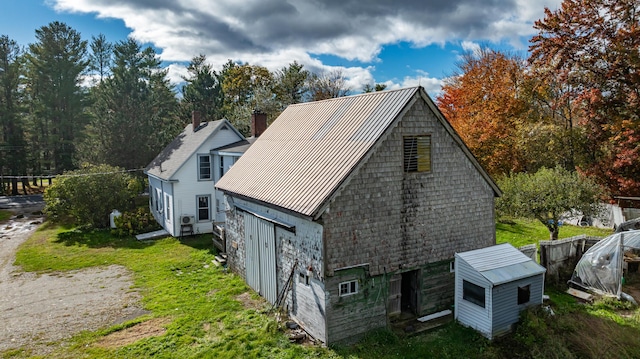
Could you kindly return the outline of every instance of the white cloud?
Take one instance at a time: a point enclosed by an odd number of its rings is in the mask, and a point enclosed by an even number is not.
[[[50,0],[58,11],[96,14],[100,18],[121,18],[127,27],[132,29],[131,36],[141,42],[151,43],[158,49],[163,60],[170,62],[184,62],[201,53],[206,55],[212,64],[223,64],[229,59],[265,66],[271,70],[286,66],[295,60],[312,70],[326,67],[313,56],[328,55],[363,63],[362,67],[348,67],[349,84],[356,88],[373,79],[371,65],[375,65],[383,47],[401,42],[408,42],[417,47],[450,43],[473,47],[479,42],[507,42],[516,48],[523,48],[522,38],[533,35],[532,22],[543,16],[543,5],[555,9],[560,5],[561,0],[545,0],[533,2],[528,0],[487,0],[480,4],[473,0],[438,0],[427,2],[415,0],[386,1],[328,0],[322,1],[290,0]],[[177,69],[170,69],[172,75]]]

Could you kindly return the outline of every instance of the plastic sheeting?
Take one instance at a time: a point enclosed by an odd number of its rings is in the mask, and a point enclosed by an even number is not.
[[[640,250],[640,230],[635,230],[625,232],[615,233],[601,240],[585,252],[582,257],[578,262],[571,278],[571,282],[600,294],[612,295],[620,298],[622,283],[624,252],[633,249]]]

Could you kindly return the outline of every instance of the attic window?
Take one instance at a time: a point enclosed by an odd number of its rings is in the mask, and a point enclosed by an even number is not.
[[[420,136],[414,136],[404,137],[404,172],[431,172],[431,135],[422,135]]]

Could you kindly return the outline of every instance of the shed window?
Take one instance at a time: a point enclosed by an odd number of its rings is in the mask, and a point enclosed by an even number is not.
[[[530,300],[530,285],[525,285],[527,286],[519,286],[518,289],[518,304],[524,304],[529,302]]]
[[[208,155],[199,155],[198,158],[198,179],[201,180],[210,180],[211,178],[211,163],[210,156]]]
[[[353,281],[349,281],[340,283],[339,288],[339,296],[346,296],[350,295],[355,294],[358,292],[358,284],[357,280],[351,280]]]
[[[485,309],[485,288],[472,283],[465,280],[463,280],[463,299],[479,306]]]
[[[404,172],[431,172],[431,135],[424,135],[422,136],[418,136],[404,137]]]

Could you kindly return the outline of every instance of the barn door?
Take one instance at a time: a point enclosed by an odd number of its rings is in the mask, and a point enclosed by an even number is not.
[[[275,237],[274,225],[251,214],[245,212],[246,269],[247,283],[256,291],[271,303],[275,303],[277,296],[276,273],[276,260]]]

